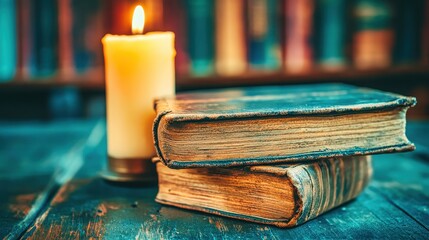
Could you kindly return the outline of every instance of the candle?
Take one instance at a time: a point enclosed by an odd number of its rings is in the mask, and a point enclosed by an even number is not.
[[[109,159],[109,170],[117,174],[141,174],[146,172],[150,160],[155,154],[152,135],[152,126],[155,115],[153,108],[153,98],[175,94],[174,53],[174,32],[154,32],[143,34],[144,20],[144,12],[142,7],[138,6],[134,12],[132,28],[134,35],[107,35],[102,39],[105,61],[107,116],[108,149]]]

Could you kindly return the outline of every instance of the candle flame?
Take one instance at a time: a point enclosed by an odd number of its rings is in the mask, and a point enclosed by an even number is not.
[[[143,32],[145,19],[145,15],[144,10],[142,6],[139,5],[135,8],[132,20],[132,33],[135,34],[142,34]]]

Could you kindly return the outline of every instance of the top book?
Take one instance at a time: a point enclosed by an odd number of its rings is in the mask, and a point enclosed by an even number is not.
[[[414,145],[405,137],[406,110],[417,103],[415,98],[364,88],[341,84],[317,84],[315,85],[278,86],[238,88],[192,92],[155,100],[155,108],[157,115],[153,127],[154,142],[157,153],[163,163],[172,168],[211,167],[220,167],[267,164],[298,161],[339,156],[363,155],[414,150]]]

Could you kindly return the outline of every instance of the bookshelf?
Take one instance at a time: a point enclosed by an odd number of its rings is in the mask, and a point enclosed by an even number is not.
[[[410,2],[400,1],[358,0],[350,2],[345,0],[326,1],[258,0],[197,0],[122,0],[66,1],[50,0],[5,0],[6,4],[0,7],[0,20],[8,23],[2,32],[11,38],[0,39],[9,48],[17,51],[0,51],[0,63],[8,68],[0,73],[0,121],[6,114],[1,107],[26,102],[30,108],[34,98],[43,98],[46,105],[49,100],[47,96],[62,89],[71,89],[84,98],[84,103],[93,97],[100,98],[104,97],[103,57],[100,40],[106,33],[119,34],[130,34],[131,16],[135,4],[142,4],[147,15],[145,32],[157,30],[174,32],[176,36],[176,88],[178,92],[193,90],[229,87],[340,82],[416,96],[419,102],[416,108],[417,116],[429,118],[429,34],[429,2],[418,0]],[[46,17],[52,25],[47,26],[34,20],[41,14]],[[361,16],[354,14],[358,10],[372,10],[373,16]],[[327,67],[343,66],[342,70],[328,71],[320,65]],[[35,51],[46,47],[49,51]],[[53,77],[40,77],[46,74]],[[356,69],[363,66],[364,70]]]

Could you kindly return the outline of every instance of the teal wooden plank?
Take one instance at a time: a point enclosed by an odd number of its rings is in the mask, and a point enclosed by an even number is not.
[[[216,238],[223,239],[276,238],[280,239],[291,238],[301,238],[306,239],[325,238],[423,238],[429,234],[427,230],[387,201],[371,188],[364,192],[357,200],[336,209],[299,227],[291,229],[283,229],[205,214],[157,204],[153,200],[157,191],[156,187],[130,188],[109,185],[98,178],[90,180],[74,180],[65,187],[60,197],[56,197],[48,210],[42,223],[26,236],[38,239],[80,238],[100,237],[106,239],[127,239],[131,238],[144,239],[162,238],[167,239],[187,238],[200,239]]]
[[[77,124],[74,122],[58,122],[49,124],[43,123],[22,123],[18,124],[8,123],[0,123],[0,187],[0,237],[18,237],[28,227],[37,216],[39,209],[45,205],[51,195],[56,193],[58,186],[54,183],[52,179],[65,154],[70,151],[71,147],[80,140],[86,138],[94,122],[84,122]]]
[[[301,226],[291,229],[283,229],[205,214],[162,205],[154,202],[157,186],[127,186],[107,183],[96,175],[104,162],[106,149],[104,137],[94,148],[87,152],[84,159],[85,164],[74,177],[72,181],[60,186],[45,209],[37,216],[36,221],[23,236],[38,239],[63,238],[67,239],[82,238],[128,239],[132,238],[143,239],[181,239],[185,238],[200,239],[280,239],[293,238],[308,239],[357,238],[361,239],[374,238],[387,238],[422,239],[428,236],[427,220],[428,198],[424,190],[429,188],[427,181],[429,166],[428,162],[417,160],[415,153],[378,155],[374,157],[374,178],[369,188],[362,193],[356,200],[333,210]]]

